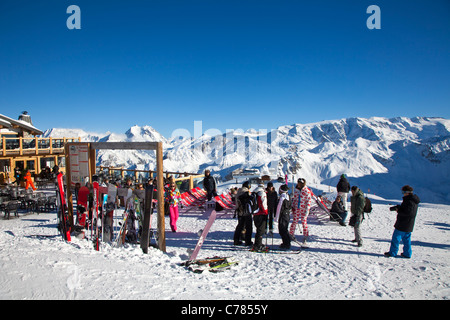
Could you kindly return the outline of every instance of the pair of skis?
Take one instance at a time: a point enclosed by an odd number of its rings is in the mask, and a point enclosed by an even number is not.
[[[201,259],[189,261],[179,264],[182,266],[184,266],[195,273],[201,273],[205,271],[214,272],[218,272],[226,270],[231,268],[231,266],[239,264],[235,258],[231,257],[214,257],[212,258]]]

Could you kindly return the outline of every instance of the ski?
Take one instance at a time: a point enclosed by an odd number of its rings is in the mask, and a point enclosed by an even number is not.
[[[77,203],[77,216],[78,224],[81,228],[85,228],[86,222],[86,214],[88,207],[88,199],[90,191],[85,185],[78,190]]]
[[[201,234],[196,246],[189,259],[189,261],[195,260],[196,259],[198,254],[209,231],[216,218],[216,212],[214,209],[211,213],[206,225]]]
[[[116,239],[115,246],[118,247],[122,245],[125,241],[125,239],[127,227],[128,218],[131,210],[133,210],[132,205],[133,207],[133,201],[131,201],[132,191],[131,189],[128,189],[127,193],[124,197],[125,210],[123,216],[123,218],[118,235]]]
[[[141,238],[140,240],[141,248],[146,255],[148,252],[148,248],[150,240],[151,217],[153,205],[153,186],[147,186],[146,191],[145,189],[144,211],[143,221],[142,225],[143,225]]]
[[[98,210],[99,200],[99,184],[96,180],[94,183],[93,181],[93,202],[94,210],[92,219],[93,221],[92,225],[92,229],[93,229],[95,224],[95,233],[93,238],[94,248],[97,251],[99,251],[99,237],[98,218],[99,214]],[[94,212],[95,214],[95,220],[94,217]]]
[[[213,258],[209,258],[190,261],[181,264],[182,266],[186,266],[189,270],[195,273],[201,273],[205,271],[214,272],[218,272],[230,269],[232,265],[237,265],[238,261],[232,257],[215,257]]]
[[[102,222],[103,236],[104,242],[110,242],[113,240],[114,232],[113,228],[115,204],[117,192],[117,188],[114,184],[109,184],[108,189],[107,200],[105,206],[105,210],[103,213],[103,217],[104,225]]]
[[[305,248],[295,249],[285,249],[273,247],[266,247],[266,248],[262,250],[248,249],[248,247],[241,247],[243,248],[238,247],[234,247],[234,250],[245,251],[254,253],[265,254],[300,254],[303,250]]]
[[[63,174],[59,173],[57,177],[57,197],[59,206],[58,215],[59,224],[58,222],[58,228],[62,235],[63,239],[70,242],[71,238],[70,232],[71,233],[70,223],[68,217],[67,206],[65,196],[63,178]]]

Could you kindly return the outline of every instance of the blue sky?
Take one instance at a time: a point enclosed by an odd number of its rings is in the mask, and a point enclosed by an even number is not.
[[[0,113],[15,118],[24,110],[29,111],[36,126],[42,130],[54,127],[79,128],[89,131],[122,133],[134,125],[150,125],[167,137],[176,129],[185,128],[194,134],[194,121],[202,121],[203,129],[274,129],[281,125],[354,117],[439,116],[450,119],[450,1],[350,0],[339,1],[235,0],[190,0],[66,1],[62,0],[42,1],[1,0],[0,5]],[[81,30],[69,30],[66,25],[68,5],[77,4],[81,10]],[[381,10],[381,30],[369,30],[366,25],[368,5],[377,4]]]

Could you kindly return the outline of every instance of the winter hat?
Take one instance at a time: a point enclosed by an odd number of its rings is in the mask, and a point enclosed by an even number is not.
[[[249,181],[245,181],[242,186],[243,187],[248,188],[246,189],[250,189],[251,185],[250,185]]]
[[[279,190],[281,192],[279,193],[284,193],[288,192],[288,189],[289,191],[287,184],[286,186],[285,184],[281,186]]]
[[[268,188],[269,188],[273,187],[273,183],[272,182],[268,182],[267,187]]]
[[[347,175],[343,174],[342,173],[341,178],[346,178],[346,176]]]

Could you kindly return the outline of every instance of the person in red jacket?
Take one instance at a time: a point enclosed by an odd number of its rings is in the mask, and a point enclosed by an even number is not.
[[[263,251],[267,249],[262,243],[262,239],[266,229],[268,212],[267,199],[266,193],[264,189],[264,185],[260,184],[257,189],[254,190],[254,192],[257,196],[258,209],[254,215],[254,223],[256,228],[255,241],[253,248],[253,250],[258,251]]]

